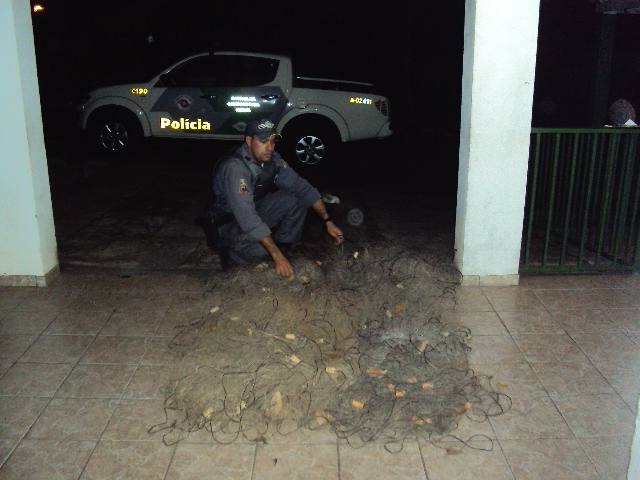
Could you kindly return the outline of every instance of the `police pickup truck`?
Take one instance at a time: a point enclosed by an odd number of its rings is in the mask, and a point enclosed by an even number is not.
[[[391,136],[389,103],[386,97],[373,94],[373,85],[364,83],[294,76],[291,59],[285,56],[243,52],[216,52],[193,55],[173,65],[147,81],[94,89],[87,94],[76,108],[76,119],[80,128],[87,131],[100,148],[116,154],[128,150],[144,137],[171,137],[201,139],[241,140],[247,123],[254,119],[269,118],[284,136],[279,151],[286,158],[309,165],[316,164],[333,155],[334,149],[342,142]]]

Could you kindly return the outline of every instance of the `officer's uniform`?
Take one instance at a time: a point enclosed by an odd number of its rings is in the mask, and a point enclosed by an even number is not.
[[[274,242],[285,244],[292,244],[300,239],[307,209],[321,197],[318,191],[292,169],[288,165],[276,151],[269,161],[259,164],[254,163],[246,145],[244,144],[232,154],[222,158],[214,168],[211,188],[206,210],[207,216],[216,219],[220,248],[228,247],[229,259],[238,264],[258,263],[269,259],[269,254],[258,242],[272,233],[272,229],[277,228],[273,235]]]

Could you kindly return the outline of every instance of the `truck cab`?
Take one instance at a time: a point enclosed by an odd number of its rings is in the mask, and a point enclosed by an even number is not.
[[[307,164],[316,164],[325,159],[342,142],[370,138],[382,138],[391,134],[388,102],[386,98],[368,93],[372,86],[365,83],[301,77],[294,78],[291,59],[285,56],[257,53],[227,51],[193,55],[167,68],[147,81],[122,85],[114,85],[92,90],[76,108],[78,125],[89,133],[98,146],[114,154],[128,150],[143,137],[168,137],[202,139],[242,140],[246,124],[253,119],[269,118],[283,134],[284,149],[282,153],[285,158]]]

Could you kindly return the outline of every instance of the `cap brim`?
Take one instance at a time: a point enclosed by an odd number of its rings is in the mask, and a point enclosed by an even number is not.
[[[260,135],[256,135],[259,139],[264,140],[274,137],[278,137],[276,138],[279,139],[283,137],[278,133],[270,133],[272,134]]]

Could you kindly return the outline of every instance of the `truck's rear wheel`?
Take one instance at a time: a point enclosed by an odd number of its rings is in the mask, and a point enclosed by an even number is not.
[[[306,124],[300,122],[284,130],[283,135],[283,143],[284,149],[283,156],[288,159],[297,161],[306,166],[311,166],[327,162],[327,158],[334,157],[340,142],[338,134],[335,127],[314,122]]]

